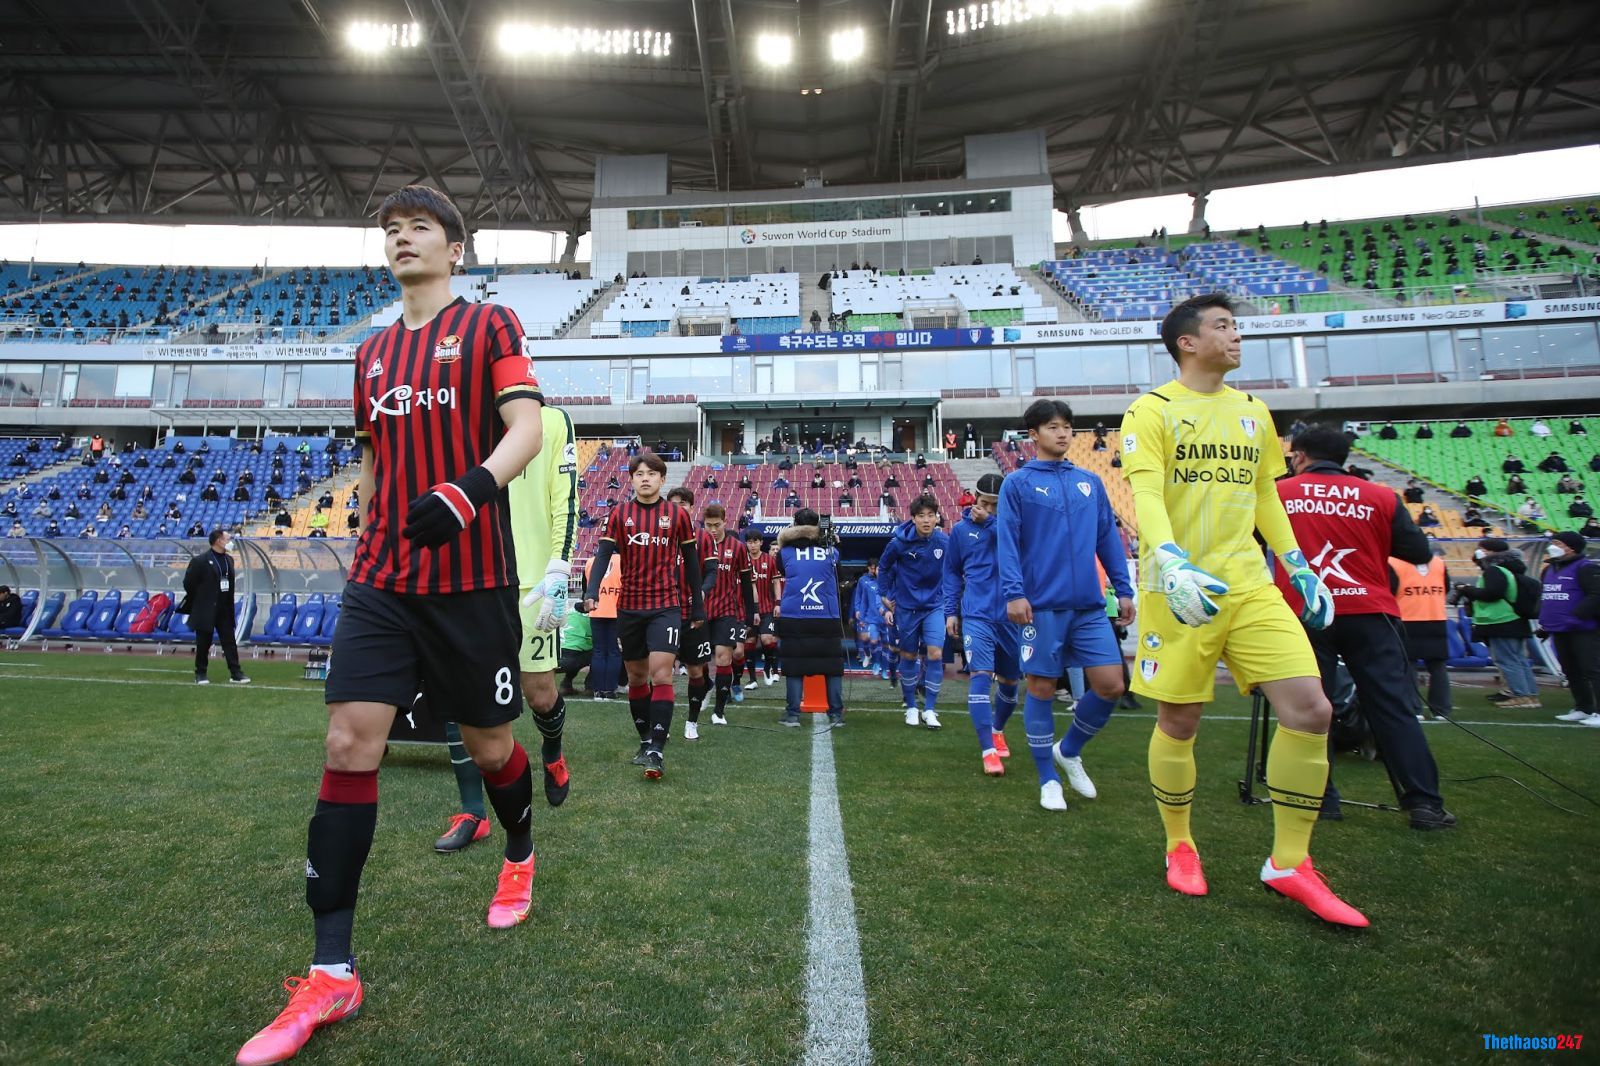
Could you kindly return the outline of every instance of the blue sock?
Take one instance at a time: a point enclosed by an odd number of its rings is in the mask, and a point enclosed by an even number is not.
[[[1108,720],[1114,708],[1113,702],[1100,697],[1091,689],[1078,699],[1074,712],[1073,722],[1060,743],[1061,754],[1069,758],[1079,756],[1084,745],[1098,733]]]
[[[995,690],[993,730],[998,731],[1003,731],[1017,704],[1017,691],[1018,687],[1016,682],[999,682]]]
[[[971,677],[969,692],[969,713],[975,729],[980,747],[980,753],[985,752],[994,747],[993,736],[993,711],[990,698],[991,677],[987,674],[977,673]]]
[[[919,661],[902,659],[900,665],[900,675],[899,679],[905,707],[915,708],[919,669]]]
[[[942,686],[943,672],[943,660],[924,660],[922,682],[924,693],[924,711],[935,711],[938,698]]]
[[[1059,781],[1059,776],[1055,768],[1052,755],[1054,740],[1053,700],[1035,697],[1030,692],[1024,703],[1024,720],[1030,753],[1035,763],[1041,785],[1053,781]]]

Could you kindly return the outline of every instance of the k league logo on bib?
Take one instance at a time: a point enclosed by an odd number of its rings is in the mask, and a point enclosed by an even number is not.
[[[1257,421],[1252,417],[1242,417],[1238,420],[1246,436],[1252,438],[1256,435]]]

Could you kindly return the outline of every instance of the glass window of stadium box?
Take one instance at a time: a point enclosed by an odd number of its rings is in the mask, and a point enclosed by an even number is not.
[[[1352,378],[1385,380],[1397,375],[1426,375],[1433,372],[1433,359],[1426,334],[1421,332],[1307,336],[1305,345],[1308,378],[1313,385],[1326,380],[1346,381]],[[1445,374],[1453,379],[1455,373],[1453,365]]]
[[[1522,370],[1600,364],[1600,345],[1596,338],[1596,325],[1593,321],[1524,326],[1484,327],[1481,331],[1484,356],[1483,371],[1495,373],[1517,372]]]
[[[692,394],[699,396],[732,394],[734,384],[733,361],[730,357],[698,357],[694,358],[657,358],[649,360],[649,393],[653,395]]]
[[[609,395],[610,363],[604,360],[539,360],[537,370],[543,390],[554,399],[601,396]]]
[[[309,363],[301,366],[300,383],[298,396],[301,401],[315,400],[348,399],[352,394],[352,372],[348,365],[340,363]],[[199,394],[191,390],[191,394],[198,398]]]
[[[43,367],[38,364],[17,363],[0,365],[0,404],[31,403],[38,402],[42,397],[44,382]]]
[[[1294,383],[1293,343],[1289,338],[1265,338],[1243,341],[1241,348],[1241,367],[1233,376],[1235,385],[1249,388],[1288,387]],[[1169,355],[1162,346],[1152,346],[1153,351],[1160,353],[1152,358],[1165,360],[1169,368],[1173,366]]]
[[[124,364],[117,367],[114,395],[120,399],[146,399],[151,398],[156,368],[153,364]]]
[[[188,398],[196,400],[259,401],[263,399],[265,369],[263,364],[194,364],[190,369]],[[329,394],[328,399],[338,395],[348,396],[350,391],[350,369],[342,364],[334,364],[325,368],[330,371],[336,371],[341,382],[341,392]],[[324,368],[307,366],[307,372]]]

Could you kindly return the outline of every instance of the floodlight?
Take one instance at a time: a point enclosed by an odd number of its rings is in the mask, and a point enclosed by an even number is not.
[[[355,51],[373,53],[396,48],[413,48],[421,43],[421,27],[416,23],[381,23],[358,20],[347,25],[345,32],[345,43]]]
[[[497,45],[503,53],[512,56],[546,56],[567,57],[576,55],[666,57],[671,55],[672,33],[645,29],[556,26],[515,22],[501,24],[497,34]]]
[[[1142,0],[989,0],[981,3],[970,3],[946,10],[946,34],[957,36],[990,28],[1016,27],[1049,16],[1073,17],[1130,10]]]
[[[758,35],[756,42],[756,53],[761,62],[769,66],[778,67],[787,66],[793,59],[793,40],[789,35],[765,33]]]
[[[835,62],[848,63],[861,58],[865,51],[865,33],[862,27],[858,27],[833,32],[830,41],[832,58]]]

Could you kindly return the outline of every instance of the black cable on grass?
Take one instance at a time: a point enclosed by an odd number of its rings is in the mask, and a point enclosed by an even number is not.
[[[1444,719],[1476,739],[1498,751],[1550,781],[1559,787],[1600,808],[1600,801],[1576,789],[1517,755],[1457,721],[1452,716]],[[1504,775],[1486,775],[1472,780],[1481,780]],[[1510,777],[1505,780],[1511,780],[1526,789],[1528,787]],[[1566,810],[1558,805],[1544,800],[1559,809]],[[1527,790],[1537,796],[1531,788]]]
[[[1502,780],[1511,782],[1553,808],[1578,817],[1586,817],[1582,813],[1563,806],[1549,799],[1520,781],[1507,775],[1495,774],[1489,774],[1463,778],[1457,778],[1443,779],[1450,783],[1474,783],[1489,780]]]

